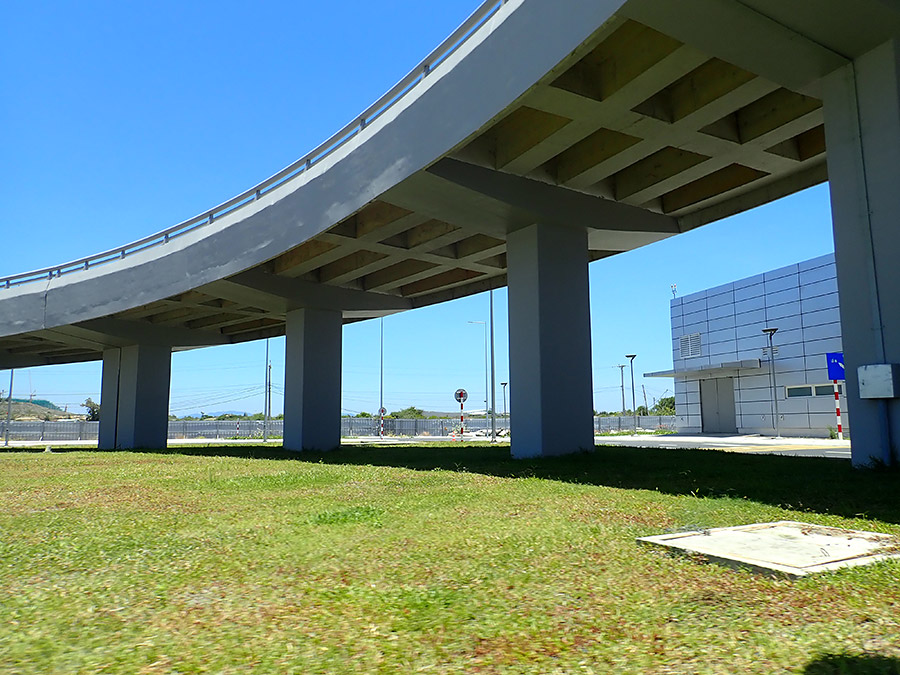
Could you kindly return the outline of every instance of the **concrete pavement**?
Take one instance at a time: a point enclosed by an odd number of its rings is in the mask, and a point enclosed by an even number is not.
[[[637,447],[675,449],[703,449],[747,453],[756,453],[850,459],[850,441],[815,438],[784,437],[778,438],[753,435],[693,435],[671,434],[667,435],[640,434],[617,436],[595,436],[597,445],[612,445],[626,447]]]

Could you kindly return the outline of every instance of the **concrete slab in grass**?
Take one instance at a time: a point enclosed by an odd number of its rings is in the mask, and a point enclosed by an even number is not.
[[[686,553],[698,554],[713,562],[746,567],[765,573],[775,573],[795,577],[866,564],[891,558],[900,558],[900,537],[879,533],[828,527],[792,521],[773,522],[652,536],[639,538],[638,543],[660,546]]]

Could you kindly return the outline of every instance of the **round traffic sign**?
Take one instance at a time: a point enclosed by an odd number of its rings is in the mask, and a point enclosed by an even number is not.
[[[463,402],[467,400],[468,395],[465,389],[458,389],[455,393],[455,398],[457,402]]]
[[[381,407],[379,411],[380,415],[382,415],[382,416],[387,414],[387,412],[386,408],[382,407]]]

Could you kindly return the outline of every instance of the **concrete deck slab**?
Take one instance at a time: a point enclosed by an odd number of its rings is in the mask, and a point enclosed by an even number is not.
[[[867,564],[891,558],[900,558],[900,538],[887,534],[828,527],[792,521],[772,522],[638,538],[638,542],[665,547],[686,553],[698,554],[713,562],[745,567],[758,571],[796,577]]]

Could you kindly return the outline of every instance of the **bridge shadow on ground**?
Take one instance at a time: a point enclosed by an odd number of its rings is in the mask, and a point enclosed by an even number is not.
[[[821,656],[808,664],[803,671],[804,675],[900,675],[900,659],[876,654],[862,654],[858,655],[840,654],[830,654]]]
[[[518,460],[510,458],[508,446],[466,445],[438,446],[430,444],[413,446],[352,446],[325,453],[295,453],[276,448],[253,446],[180,447],[145,451],[163,454],[249,458],[343,465],[376,465],[421,470],[444,469],[513,478],[534,477],[583,484],[618,488],[654,490],[665,494],[742,498],[794,510],[826,513],[849,518],[862,517],[900,524],[900,470],[854,470],[848,460],[732,453],[706,450],[676,450],[598,446],[594,452],[548,458]]]

